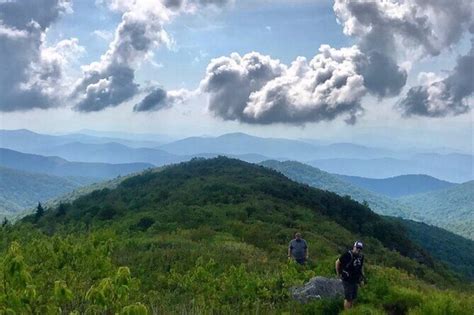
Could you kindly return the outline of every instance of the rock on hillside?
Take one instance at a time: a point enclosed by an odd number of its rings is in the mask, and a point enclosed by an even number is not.
[[[297,287],[291,289],[291,294],[294,299],[302,303],[306,303],[316,299],[330,299],[337,298],[343,296],[344,292],[342,282],[340,279],[329,278],[318,276],[313,278],[303,286]]]

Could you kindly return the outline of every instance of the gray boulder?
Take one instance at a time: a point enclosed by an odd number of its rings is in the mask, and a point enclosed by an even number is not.
[[[318,276],[313,278],[307,283],[300,287],[295,287],[290,290],[293,298],[294,299],[302,303],[306,303],[312,300],[317,299],[330,299],[342,297],[344,296],[344,291],[341,279],[327,278]]]

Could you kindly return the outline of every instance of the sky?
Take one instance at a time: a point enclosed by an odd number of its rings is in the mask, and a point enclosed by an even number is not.
[[[259,136],[316,139],[332,142],[351,142],[374,146],[407,147],[450,147],[473,153],[474,55],[474,8],[471,0],[337,1],[278,0],[0,0],[0,112],[2,129],[27,129],[47,133],[64,133],[87,129],[143,133],[167,134],[179,137],[243,132]]]

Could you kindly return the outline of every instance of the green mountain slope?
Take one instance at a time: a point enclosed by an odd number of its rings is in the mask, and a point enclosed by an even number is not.
[[[39,173],[43,173],[56,176],[69,177],[88,177],[96,179],[109,179],[121,175],[125,175],[152,167],[153,165],[145,163],[112,164],[100,163],[70,162],[58,157],[44,156],[31,154],[27,154],[7,149],[0,148],[0,166],[30,172]]]
[[[366,201],[372,210],[380,214],[385,214],[407,218],[412,217],[412,212],[416,205],[401,207],[398,202],[389,198],[375,194],[341,180],[339,176],[331,174],[301,163],[288,161],[284,162],[270,161],[261,162],[261,164],[276,170],[298,182],[304,183],[316,188],[323,189],[334,192],[341,195],[348,195],[360,202]],[[462,273],[469,278],[474,279],[474,275],[471,270],[474,263],[474,246],[472,241],[455,235],[445,230],[428,225],[407,220],[399,219],[395,221],[402,224],[409,233],[410,237],[419,245],[435,257]],[[431,217],[421,214],[415,219],[427,222],[431,222]],[[446,253],[455,253],[453,256]]]
[[[1,228],[0,254],[6,258],[0,262],[0,274],[6,275],[6,289],[0,291],[0,304],[27,313],[33,308],[45,314],[48,309],[64,312],[142,314],[230,314],[253,313],[338,314],[341,310],[343,301],[317,301],[307,305],[300,305],[290,300],[288,288],[300,284],[315,275],[333,276],[334,260],[358,238],[366,243],[368,285],[362,290],[356,312],[378,314],[399,309],[424,314],[434,307],[442,307],[451,313],[468,314],[474,308],[473,288],[458,282],[454,276],[408,239],[400,225],[385,220],[353,200],[293,182],[275,171],[259,166],[226,158],[208,160],[197,160],[166,168],[159,172],[149,172],[123,180],[116,188],[95,191],[37,217],[30,215],[14,225]],[[286,260],[287,244],[295,230],[302,231],[310,247],[311,260],[307,267],[299,267]]]
[[[43,202],[50,199],[64,194],[70,192],[79,187],[87,184],[87,182],[77,180],[73,178],[64,178],[45,174],[33,173],[1,167],[0,168],[0,215],[12,215],[26,208],[34,206],[39,202]]]
[[[396,200],[374,193],[343,180],[336,175],[331,174],[314,167],[299,162],[291,161],[280,162],[278,161],[270,160],[260,163],[260,165],[274,169],[280,172],[291,179],[301,183],[307,184],[313,187],[334,192],[342,196],[347,195],[359,202],[367,202],[371,209],[380,214],[395,216],[406,217],[409,208],[399,204]]]
[[[470,279],[474,281],[474,269],[471,267],[474,266],[474,241],[465,238],[437,227],[432,226],[419,222],[397,218],[389,218],[401,224],[408,231],[410,239],[429,252],[434,257],[448,264],[451,269],[463,274]]]
[[[474,181],[471,181],[446,189],[438,191],[408,196],[398,199],[404,204],[413,209],[411,213],[411,218],[418,220],[444,228],[453,232],[474,240]]]

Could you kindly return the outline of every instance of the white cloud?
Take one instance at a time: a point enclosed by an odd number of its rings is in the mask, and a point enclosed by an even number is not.
[[[92,34],[105,41],[109,42],[113,39],[114,33],[106,30],[96,30],[92,32]]]
[[[107,107],[117,106],[135,96],[139,91],[139,86],[135,81],[135,71],[142,62],[150,59],[153,49],[163,45],[173,47],[173,41],[165,30],[164,25],[170,21],[173,17],[181,13],[193,13],[203,7],[226,5],[229,1],[224,0],[162,0],[153,2],[145,0],[101,0],[98,4],[103,4],[116,11],[123,12],[122,20],[115,32],[114,39],[110,45],[108,50],[99,61],[83,67],[83,77],[77,82],[73,97],[76,101],[76,109],[84,112],[101,110]]]
[[[269,57],[254,52],[241,57],[235,53],[228,57],[222,57],[212,60],[208,67],[206,75],[201,84],[201,91],[209,93],[209,110],[216,115],[226,120],[237,120],[248,123],[263,124],[269,124],[278,122],[296,124],[326,120],[331,120],[341,115],[347,116],[347,122],[353,123],[361,111],[360,100],[367,92],[363,78],[358,72],[358,65],[364,60],[364,56],[356,46],[338,50],[326,45],[322,45],[319,53],[309,63],[304,57],[298,57],[289,67]]]
[[[67,40],[60,42],[55,46],[48,46],[45,40],[47,30],[63,14],[72,12],[70,0],[43,0],[40,6],[36,0],[25,0],[17,2],[0,2],[0,66],[2,70],[0,74],[0,111],[22,111],[34,108],[45,108],[58,106],[64,92],[60,83],[64,78],[64,68],[68,63],[67,51],[80,49],[76,39]]]

